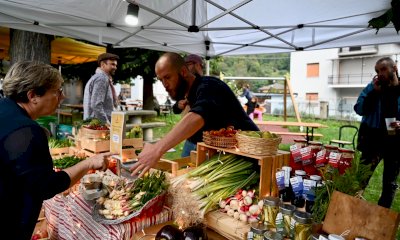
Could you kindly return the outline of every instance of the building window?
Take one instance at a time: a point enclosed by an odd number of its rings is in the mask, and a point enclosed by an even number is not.
[[[318,77],[319,75],[319,63],[309,63],[311,64],[307,64],[307,77]]]
[[[349,51],[361,51],[361,46],[352,46],[354,47],[349,47]]]
[[[306,100],[310,101],[314,101],[318,100],[318,93],[306,93]]]

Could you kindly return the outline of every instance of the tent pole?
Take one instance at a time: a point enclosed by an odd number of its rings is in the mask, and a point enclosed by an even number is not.
[[[209,76],[210,74],[210,63],[209,65],[210,60],[206,60],[206,76]]]

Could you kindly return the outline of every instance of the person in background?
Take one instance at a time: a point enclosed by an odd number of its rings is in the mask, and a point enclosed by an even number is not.
[[[42,206],[42,202],[66,190],[77,182],[91,169],[105,169],[107,165],[106,154],[95,155],[73,166],[58,172],[54,171],[52,158],[50,154],[46,135],[42,127],[34,120],[40,117],[54,114],[61,101],[65,98],[62,87],[63,80],[58,70],[48,64],[26,61],[15,63],[9,70],[4,79],[3,87],[5,98],[0,99],[0,153],[0,203],[3,207],[3,213],[8,219],[2,223],[2,239],[31,239]]]
[[[194,54],[190,54],[184,58],[185,63],[189,71],[196,76],[203,76],[203,65],[204,67],[203,59],[199,56]],[[182,113],[182,115],[185,115],[189,110],[188,102],[186,98],[179,100],[173,105],[173,111],[175,114]],[[192,144],[191,142],[186,140],[183,147],[182,154],[181,152],[181,157],[185,157],[190,156],[190,152],[193,150],[196,150],[197,146],[196,144]]]
[[[257,116],[257,120],[262,121],[262,111],[261,111],[258,109],[256,109],[260,107],[259,103],[258,105],[258,99],[256,97],[252,97],[250,101],[245,104],[247,107],[246,111],[249,116],[253,121],[254,117],[254,114],[258,115]]]
[[[237,98],[228,85],[219,79],[214,77],[194,75],[189,70],[182,57],[176,53],[164,53],[158,60],[155,67],[156,76],[163,84],[170,97],[174,100],[181,96],[187,96],[188,104],[190,108],[189,112],[175,125],[173,129],[160,140],[153,144],[146,144],[138,157],[138,162],[131,169],[133,176],[140,172],[140,177],[151,168],[155,166],[164,153],[182,141],[188,139],[192,144],[196,144],[202,141],[202,137],[203,131],[214,130],[232,126],[236,129],[258,131],[258,128],[245,112]]]
[[[85,87],[83,104],[84,110],[84,119],[92,118],[96,118],[102,121],[102,122],[110,124],[111,122],[111,113],[118,105],[118,101],[115,89],[113,85],[113,81],[112,76],[114,75],[117,68],[117,60],[120,58],[116,55],[111,53],[103,53],[98,56],[98,67],[94,75],[90,78]]]
[[[251,93],[249,84],[244,84],[242,89],[243,89],[242,95],[239,96],[244,97],[247,99],[247,102],[250,102],[252,97],[253,97],[253,94]]]
[[[376,63],[375,70],[377,74],[371,82],[361,92],[354,107],[355,112],[362,117],[359,130],[357,149],[362,152],[360,163],[370,165],[373,172],[380,161],[383,159],[383,167],[382,192],[378,204],[383,207],[390,208],[397,188],[396,181],[399,172],[400,164],[398,148],[400,145],[400,131],[396,131],[393,135],[387,129],[386,118],[390,121],[389,125],[395,128],[400,128],[400,109],[399,94],[398,73],[396,64],[390,57],[380,58]],[[362,187],[365,188],[368,184],[369,177],[366,182],[364,182]]]

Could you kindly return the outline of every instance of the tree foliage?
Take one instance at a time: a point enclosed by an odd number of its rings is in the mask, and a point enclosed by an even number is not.
[[[289,53],[280,53],[276,54],[245,55],[241,56],[231,56],[219,57],[216,59],[212,59],[210,65],[211,70],[210,73],[219,76],[219,72],[223,72],[224,76],[247,77],[284,77],[289,73],[290,63],[290,57]],[[250,90],[257,93],[259,88],[272,83],[273,82],[262,80],[236,80],[236,86],[240,89],[242,85],[246,83],[250,84]]]

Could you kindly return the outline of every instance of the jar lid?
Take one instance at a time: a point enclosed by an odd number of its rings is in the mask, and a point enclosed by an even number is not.
[[[356,152],[355,151],[351,149],[342,148],[338,148],[339,153],[340,152],[352,153]]]
[[[293,215],[293,219],[297,222],[304,224],[311,224],[312,222],[312,214],[308,213],[309,212],[304,212],[296,210]]]
[[[268,231],[264,233],[264,240],[283,240],[283,236],[279,233],[272,231]]]
[[[300,176],[306,176],[306,172],[303,170],[295,170],[295,175]]]
[[[290,171],[293,169],[289,166],[282,166],[281,170],[282,168],[282,170],[286,170],[286,169]]]
[[[319,181],[323,178],[321,176],[317,175],[310,175],[309,179],[310,177],[310,179],[315,181]]]
[[[316,145],[321,146],[324,144],[322,142],[314,141],[309,141],[309,143],[308,141],[309,145]]]
[[[292,215],[295,210],[296,210],[296,206],[289,204],[282,204],[280,207],[280,211],[284,214],[288,215]]]
[[[326,235],[320,234],[312,234],[312,235],[311,239],[314,240],[328,240],[328,237]]]
[[[263,224],[264,223],[252,223],[251,226],[251,231],[254,233],[259,234],[263,234],[268,230],[268,226]]]
[[[336,150],[340,147],[337,146],[331,145],[325,145],[324,147],[327,149],[332,149]]]
[[[329,240],[345,240],[345,238],[339,235],[333,234],[329,234],[328,237]]]
[[[280,203],[280,199],[276,197],[269,196],[267,197],[266,197],[263,199],[264,205],[273,206],[278,206]]]

